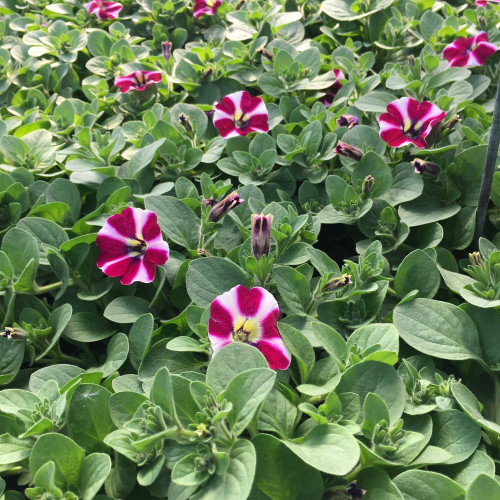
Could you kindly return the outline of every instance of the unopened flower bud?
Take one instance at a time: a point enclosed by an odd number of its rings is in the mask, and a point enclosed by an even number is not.
[[[323,291],[328,292],[330,292],[342,287],[352,284],[352,282],[351,275],[345,274],[344,274],[340,277],[338,277],[331,280],[324,285],[323,290]]]
[[[204,111],[204,112],[208,119],[212,119],[215,112],[215,111],[213,108],[212,110]]]
[[[202,75],[202,78],[205,79],[209,77],[213,72],[213,68],[211,68],[207,69]]]
[[[425,173],[436,176],[440,174],[440,169],[439,165],[433,162],[427,161],[420,159],[415,159],[411,162],[416,172],[417,173],[421,174]]]
[[[228,212],[243,202],[244,200],[241,199],[236,191],[233,192],[227,196],[227,197],[213,205],[210,211],[208,218],[209,222],[217,222],[223,218]]]
[[[8,339],[23,339],[27,337],[27,332],[23,329],[19,328],[5,327],[5,330],[2,332],[0,332],[0,336],[6,337]]]
[[[162,42],[162,54],[165,60],[168,62],[171,58],[172,42],[166,41],[164,42]]]
[[[484,17],[482,16],[478,16],[477,21],[478,19],[478,23],[481,28],[485,28],[486,26],[486,22]]]
[[[198,248],[197,251],[197,255],[201,257],[209,257],[210,255],[210,253],[204,248]]]
[[[268,256],[270,247],[270,242],[271,228],[273,219],[273,215],[253,214],[251,216],[252,238],[252,245],[253,253],[256,259],[259,261],[262,255]]]
[[[454,116],[444,123],[443,126],[442,130],[451,129],[458,123],[460,122],[460,119],[459,115],[454,115]]]
[[[363,153],[360,149],[343,142],[339,141],[334,149],[334,152],[340,155],[348,157],[354,160],[359,161],[363,157]]]
[[[356,482],[352,482],[354,483],[351,483],[346,491],[347,496],[353,500],[360,500],[366,494],[366,490],[361,489],[357,486]]]
[[[474,251],[476,252],[469,253],[469,259],[472,266],[479,266],[477,267],[483,268],[484,266],[484,262],[481,256],[480,252]]]
[[[416,60],[414,56],[413,55],[409,55],[407,60],[408,60],[409,65],[413,67],[415,66],[416,62]]]
[[[349,129],[351,129],[355,126],[359,124],[359,119],[357,116],[351,115],[341,115],[336,121],[337,127],[340,127],[345,126]]]
[[[217,201],[213,199],[203,199],[202,202],[203,205],[210,207],[212,207],[217,204]]]
[[[272,61],[274,57],[274,54],[270,51],[263,47],[257,49],[257,53],[267,58],[268,60]]]
[[[235,9],[236,10],[237,10],[241,9],[244,4],[245,4],[246,0],[241,0],[236,4]]]
[[[362,186],[362,191],[365,195],[369,195],[373,187],[375,179],[372,175],[367,175],[363,181]]]
[[[179,117],[179,121],[184,128],[187,132],[192,132],[192,128],[186,115],[182,114],[180,114]]]

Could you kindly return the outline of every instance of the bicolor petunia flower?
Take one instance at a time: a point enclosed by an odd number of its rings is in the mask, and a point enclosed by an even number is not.
[[[483,31],[473,37],[467,38],[459,38],[444,48],[443,57],[449,61],[449,67],[481,66],[485,64],[488,57],[497,51],[496,45],[489,43],[489,39],[487,33]]]
[[[291,356],[280,335],[277,326],[277,322],[279,318],[279,307],[273,295],[263,288],[259,287],[248,289],[241,285],[237,286],[217,297],[211,305],[208,333],[214,353],[231,342],[242,342],[250,344],[260,350],[267,360],[271,369],[286,370],[290,364]]]
[[[162,78],[161,72],[153,71],[137,71],[132,74],[120,77],[115,78],[115,86],[121,89],[121,93],[126,93],[133,89],[140,91],[144,91],[148,85],[150,85],[154,83],[161,82]]]
[[[245,136],[252,132],[266,132],[269,130],[268,119],[268,112],[264,102],[260,97],[252,97],[248,91],[239,91],[226,96],[219,102],[215,103],[214,108],[213,122],[223,138],[228,138],[241,136]]]
[[[489,3],[500,3],[500,0],[476,0],[475,3],[476,6],[486,7],[488,4]]]
[[[344,73],[339,69],[332,69],[335,75],[336,79],[332,85],[327,91],[326,95],[321,98],[321,102],[323,103],[325,107],[329,107],[332,103],[339,90],[343,87],[339,80],[341,79],[345,79]]]
[[[203,15],[211,15],[211,16],[215,15],[217,10],[222,3],[221,0],[195,0],[195,3],[193,11],[193,15],[196,19]]]
[[[434,126],[445,118],[446,113],[435,105],[426,101],[420,102],[408,97],[403,97],[388,104],[387,108],[387,112],[378,117],[380,128],[380,137],[392,147],[398,147],[409,144],[413,144],[419,148],[426,148],[427,146],[425,139],[429,134]]]
[[[109,217],[97,235],[96,244],[100,251],[97,260],[97,266],[107,275],[111,277],[121,277],[122,285],[128,285],[136,281],[147,283],[152,282],[155,276],[156,266],[164,264],[168,260],[169,254],[169,245],[164,241],[154,212],[137,208],[127,207],[120,214],[116,214]]]
[[[99,19],[103,20],[110,19],[114,19],[118,18],[119,14],[123,8],[123,5],[119,3],[111,1],[98,0],[94,0],[83,5],[89,14],[95,14]]]

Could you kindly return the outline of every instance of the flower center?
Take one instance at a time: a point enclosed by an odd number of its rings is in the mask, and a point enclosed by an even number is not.
[[[403,132],[405,136],[412,139],[416,139],[420,136],[422,124],[419,122],[414,121],[406,120],[403,127]]]
[[[247,114],[243,114],[242,110],[236,110],[235,114],[233,116],[233,121],[236,127],[240,129],[243,129],[247,127],[249,123],[250,118]]]
[[[137,257],[144,256],[147,248],[147,243],[142,239],[135,236],[128,239],[127,243],[127,247],[129,256],[133,257]]]
[[[217,0],[206,0],[206,2],[205,2],[207,6],[212,8],[215,5],[216,1]]]
[[[135,73],[134,77],[137,86],[141,86],[145,84],[146,82],[146,80],[144,74],[141,72],[139,71]]]
[[[252,343],[256,343],[259,339],[261,334],[259,325],[257,320],[250,318],[240,317],[236,319],[233,325],[232,339],[237,342]]]

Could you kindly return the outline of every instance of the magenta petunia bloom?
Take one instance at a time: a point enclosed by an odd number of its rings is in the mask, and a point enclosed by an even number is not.
[[[231,342],[242,342],[250,344],[260,350],[267,360],[271,369],[286,370],[290,364],[291,356],[280,335],[277,326],[277,322],[279,318],[279,307],[273,295],[263,288],[259,287],[248,289],[240,284],[230,290],[217,297],[211,304],[208,332],[214,353]]]
[[[111,1],[98,0],[94,0],[83,5],[89,14],[95,14],[99,19],[103,20],[110,19],[114,19],[118,18],[119,14],[123,8],[123,5],[119,3]]]
[[[388,104],[387,108],[387,112],[378,117],[380,128],[380,137],[392,147],[398,147],[412,143],[419,148],[426,148],[427,144],[425,140],[434,125],[445,119],[446,113],[433,104],[426,101],[420,102],[408,97],[403,97]]]
[[[489,39],[486,32],[481,32],[477,35],[469,38],[459,38],[444,48],[443,57],[449,61],[449,67],[481,66],[485,64],[488,57],[497,51],[496,45],[489,43]]]
[[[193,17],[198,18],[203,15],[215,15],[218,8],[222,3],[221,0],[195,0],[195,3],[193,11]]]
[[[153,71],[137,71],[129,75],[115,78],[115,86],[121,89],[121,93],[126,93],[133,89],[140,91],[145,90],[147,86],[157,82],[161,82],[162,78],[161,72]]]
[[[239,91],[226,96],[219,102],[215,103],[214,108],[213,122],[223,138],[228,138],[241,136],[245,136],[252,132],[266,132],[269,130],[268,119],[268,112],[264,102],[260,97],[252,97],[248,91]]]
[[[325,107],[329,107],[332,103],[339,90],[343,87],[339,80],[341,79],[345,79],[344,73],[339,69],[333,69],[334,75],[335,73],[336,80],[333,84],[327,91],[326,95],[322,97],[320,101],[322,102]]]
[[[111,277],[121,277],[122,285],[128,285],[136,281],[147,283],[152,282],[155,276],[156,266],[164,264],[168,260],[169,254],[169,245],[164,241],[154,212],[137,208],[127,207],[120,214],[116,214],[109,217],[97,235],[96,244],[100,251],[97,260],[97,266],[107,275]]]
[[[475,3],[476,6],[486,7],[488,3],[500,3],[500,0],[476,0]]]

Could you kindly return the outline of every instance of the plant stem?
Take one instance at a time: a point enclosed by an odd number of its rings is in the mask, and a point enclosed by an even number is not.
[[[500,143],[500,82],[497,89],[494,111],[491,127],[485,164],[479,198],[476,219],[475,231],[473,241],[473,248],[478,249],[478,241],[483,232],[485,223],[487,206],[488,206],[493,177],[496,167],[497,156]]]
[[[500,374],[496,372],[493,375],[494,379],[495,393],[494,391],[495,411],[495,422],[500,425]]]

